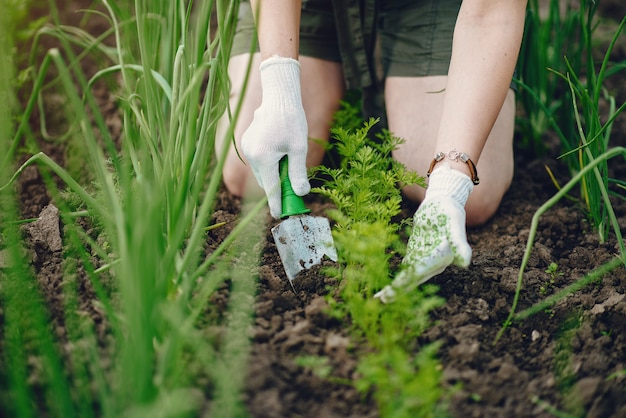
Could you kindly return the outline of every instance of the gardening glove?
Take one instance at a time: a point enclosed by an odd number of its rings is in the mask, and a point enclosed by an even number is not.
[[[310,191],[310,185],[307,176],[306,165],[308,130],[306,119],[302,103],[300,83],[300,63],[294,59],[274,56],[263,61],[260,66],[262,93],[262,104],[255,112],[253,121],[242,137],[242,151],[251,166],[254,176],[267,195],[271,215],[275,218],[279,218],[281,214],[281,194],[278,163],[283,156],[288,156],[288,175],[294,192],[301,197]]]
[[[467,241],[466,232],[466,217],[464,206],[473,188],[472,180],[466,175],[459,171],[452,169],[446,164],[433,171],[429,179],[429,185],[423,201],[414,215],[414,221],[413,230],[408,242],[402,270],[390,284],[374,295],[384,303],[392,302],[397,291],[408,291],[428,280],[432,277],[444,271],[446,267],[452,264],[466,268],[469,264],[471,259],[472,251]]]

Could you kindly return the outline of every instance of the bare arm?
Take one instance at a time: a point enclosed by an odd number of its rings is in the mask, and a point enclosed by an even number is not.
[[[252,0],[251,3],[256,22],[262,59],[265,59],[275,55],[282,57],[298,59],[299,47],[299,32],[301,9],[301,1],[295,0]]]
[[[275,219],[281,216],[281,192],[278,162],[285,157],[289,158],[288,175],[294,192],[301,197],[310,191],[310,184],[307,176],[306,161],[308,145],[308,126],[303,106],[300,81],[299,46],[299,32],[301,8],[301,1],[289,0],[253,0],[251,4],[255,18],[261,53],[261,62],[259,69],[262,93],[261,105],[255,110],[253,120],[242,136],[241,143],[243,153],[249,163],[257,181],[267,195],[270,212]]]
[[[453,149],[467,153],[476,163],[500,110],[509,87],[517,60],[523,32],[527,0],[464,0],[462,4],[456,24],[444,106],[437,142],[437,151],[447,152]],[[461,163],[454,163],[454,167],[466,172],[468,167]]]

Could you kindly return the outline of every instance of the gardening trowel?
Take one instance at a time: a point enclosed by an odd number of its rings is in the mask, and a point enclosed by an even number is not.
[[[320,263],[325,255],[333,261],[337,261],[337,255],[332,236],[329,221],[323,217],[314,217],[307,214],[311,211],[304,204],[303,199],[294,193],[288,175],[288,165],[287,158],[283,157],[279,163],[279,170],[281,182],[282,210],[281,216],[282,222],[271,229],[279,254],[287,276],[293,287],[293,280],[300,271]]]

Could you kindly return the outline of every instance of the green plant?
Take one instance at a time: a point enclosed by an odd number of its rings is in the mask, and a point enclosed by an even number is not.
[[[559,334],[556,343],[554,355],[554,372],[556,379],[557,386],[564,396],[564,407],[572,416],[583,417],[585,413],[583,406],[580,402],[580,394],[576,392],[575,385],[577,378],[575,370],[573,370],[572,361],[573,356],[572,341],[580,329],[584,322],[584,318],[580,312],[573,312],[565,321]]]
[[[545,411],[558,418],[581,418],[577,415],[572,415],[566,412],[560,410],[547,402],[542,400],[535,396],[531,399],[533,403],[537,404]]]
[[[602,118],[600,100],[604,90],[603,85],[605,78],[617,71],[621,71],[622,65],[609,69],[609,60],[610,54],[626,22],[626,16],[622,19],[611,40],[597,74],[591,50],[592,40],[592,20],[597,4],[582,2],[582,6],[588,6],[587,18],[581,18],[581,25],[586,46],[587,81],[585,82],[574,73],[566,58],[569,73],[559,75],[566,80],[571,91],[574,114],[580,145],[570,151],[566,155],[576,154],[578,163],[572,179],[538,209],[534,214],[524,256],[520,267],[515,295],[510,314],[495,339],[496,343],[513,320],[522,320],[535,313],[542,311],[567,295],[599,279],[605,274],[626,263],[626,249],[619,223],[610,200],[611,196],[625,199],[620,181],[609,179],[607,165],[609,160],[617,156],[626,157],[626,149],[622,147],[609,147],[610,132],[613,121],[626,107],[626,102],[616,109],[613,100],[609,98],[609,113]],[[524,272],[529,260],[537,230],[540,216],[552,207],[570,191],[576,184],[580,184],[581,192],[589,214],[601,240],[605,240],[611,228],[614,233],[619,251],[618,256],[593,270],[583,277],[555,294],[519,313],[515,313],[519,300]],[[609,186],[614,183],[619,187],[617,191],[611,190]],[[579,111],[578,101],[582,102],[582,111]]]
[[[328,177],[323,186],[315,189],[315,191],[331,199],[339,212],[345,215],[344,223],[339,223],[339,228],[347,228],[353,220],[369,222],[381,221],[385,224],[390,224],[393,217],[399,214],[402,198],[399,187],[416,184],[425,186],[424,179],[409,171],[401,164],[391,158],[391,152],[401,143],[402,139],[395,137],[388,132],[382,133],[376,142],[367,135],[379,120],[371,119],[358,129],[352,130],[339,126],[332,129],[332,134],[336,141],[335,148],[342,159],[338,168],[319,167],[318,172]]]
[[[578,146],[571,147],[562,157],[571,156],[576,156],[576,163],[569,165],[577,172],[608,150],[610,146],[610,137],[612,124],[615,119],[626,107],[626,102],[616,109],[615,100],[603,86],[605,78],[615,71],[609,68],[611,52],[626,22],[626,17],[622,19],[605,53],[601,66],[596,72],[595,61],[591,51],[592,44],[591,27],[591,21],[597,5],[590,5],[589,10],[589,16],[586,22],[585,41],[589,50],[587,60],[586,82],[581,79],[568,63],[568,74],[560,74],[567,82],[572,94],[572,101],[578,135]],[[608,187],[612,183],[621,184],[621,181],[616,181],[609,178],[607,160],[604,160],[589,173],[581,178],[581,194],[588,214],[602,241],[606,239],[610,227],[609,222],[610,203],[608,199],[609,193],[622,199],[626,199],[622,188],[613,191]],[[601,101],[604,96],[608,103],[608,115],[603,115]]]
[[[116,46],[106,48],[102,38],[85,37],[82,31],[60,25],[54,7],[51,14],[53,25],[42,28],[35,40],[51,35],[60,46],[46,52],[33,81],[33,88],[1,168],[4,175],[12,169],[21,138],[31,137],[29,120],[43,90],[53,87],[62,93],[73,123],[67,131],[83,142],[89,180],[74,177],[44,153],[35,153],[8,178],[3,178],[2,194],[10,193],[11,185],[25,168],[35,163],[45,176],[65,226],[65,301],[63,317],[70,342],[78,347],[68,356],[61,352],[33,279],[18,262],[11,274],[20,279],[12,281],[2,277],[2,298],[7,313],[4,333],[10,336],[5,361],[10,361],[8,398],[18,402],[2,402],[2,414],[19,417],[36,416],[186,416],[206,408],[208,402],[193,389],[192,375],[207,375],[210,381],[205,394],[211,398],[211,413],[226,416],[240,416],[243,410],[238,395],[242,388],[247,344],[245,329],[251,324],[255,277],[249,273],[260,251],[254,246],[261,238],[250,233],[263,230],[262,226],[251,228],[266,204],[265,200],[242,212],[242,218],[219,248],[205,257],[204,239],[217,192],[224,156],[213,156],[217,121],[227,108],[230,88],[226,73],[238,3],[221,0],[197,3],[139,0],[131,4],[103,1],[103,13],[109,19]],[[198,321],[214,291],[230,277],[229,308],[219,324],[226,330],[216,343],[208,342]],[[93,86],[102,81],[116,83],[123,123],[122,139],[113,138],[93,94]],[[76,309],[77,281],[85,271],[109,327],[110,339],[97,340],[92,319]],[[27,353],[43,357],[41,395],[28,386]],[[88,80],[81,69],[81,60],[94,51],[103,52],[108,64]],[[91,236],[77,220],[86,216],[99,236]],[[57,180],[63,182],[70,192],[56,190]],[[199,369],[192,374],[184,373],[190,364]],[[20,329],[32,329],[32,333],[22,337]],[[226,269],[236,253],[235,267]],[[8,235],[19,241],[17,231]]]
[[[371,354],[367,356],[360,362],[359,371],[364,377],[357,382],[357,388],[363,392],[374,390],[375,396],[380,406],[380,414],[384,417],[447,417],[445,406],[442,402],[442,392],[439,387],[442,373],[436,356],[439,346],[434,344],[421,348],[417,354],[413,355],[401,347],[390,348],[382,353]]]
[[[626,369],[624,369],[613,373],[606,378],[606,380],[610,380],[625,376],[626,376]]]
[[[523,320],[531,315],[544,310],[568,295],[595,281],[599,280],[603,275],[621,266],[626,264],[626,249],[617,218],[608,200],[608,196],[604,197],[609,215],[609,222],[613,229],[617,239],[617,243],[620,254],[606,263],[601,265],[578,280],[556,293],[521,312],[516,313],[524,277],[524,272],[529,262],[541,215],[551,208],[561,199],[580,181],[583,176],[594,169],[596,165],[618,156],[626,157],[626,148],[617,147],[607,151],[592,161],[579,172],[552,197],[541,206],[534,214],[531,223],[530,231],[518,276],[515,293],[510,313],[504,323],[502,329],[498,332],[494,344],[499,340],[507,328],[515,321]]]
[[[0,66],[0,98],[7,108],[0,116],[0,126],[2,137],[7,138],[12,135],[12,131],[14,111],[17,106],[15,94],[15,88],[14,45],[15,29],[13,25],[15,20],[19,19],[19,16],[22,11],[18,8],[19,2],[15,1],[10,4],[0,18],[0,51],[4,58]]]
[[[400,213],[402,199],[400,189],[405,184],[424,184],[423,180],[392,159],[391,152],[402,141],[383,131],[376,142],[367,135],[377,121],[372,119],[364,123],[362,127],[353,131],[340,127],[333,128],[336,150],[342,158],[338,169],[320,168],[327,180],[315,191],[331,199],[337,208],[328,212],[335,221],[333,235],[338,252],[340,268],[333,272],[341,277],[340,289],[335,293],[339,300],[330,299],[329,304],[335,317],[347,317],[357,337],[363,336],[373,351],[362,358],[358,367],[361,377],[355,385],[362,392],[373,392],[382,416],[439,416],[443,390],[439,384],[441,372],[436,359],[437,345],[421,347],[417,344],[417,337],[429,326],[429,312],[441,304],[443,300],[436,295],[436,286],[425,286],[402,295],[392,304],[385,305],[373,298],[374,293],[390,282],[390,259],[404,251],[399,233],[404,222],[397,223],[393,221]]]
[[[551,283],[554,284],[556,277],[564,275],[563,274],[563,273],[559,271],[559,267],[557,263],[553,262],[551,262],[548,266],[548,268],[544,271],[549,275]]]
[[[324,379],[329,377],[332,372],[332,366],[328,362],[328,358],[320,356],[300,356],[295,359],[295,363],[299,366],[304,367],[309,369],[317,376]]]
[[[548,267],[545,271],[548,275],[548,280],[540,288],[540,294],[545,295],[548,291],[550,289],[555,285],[556,278],[563,275],[563,273],[559,271],[559,267],[557,263],[551,262]]]
[[[346,92],[344,99],[340,103],[340,107],[333,116],[333,127],[338,127],[348,131],[355,131],[362,127],[363,123],[362,108],[361,110],[362,102],[361,92],[357,90],[350,90]]]
[[[570,63],[577,73],[582,66],[583,44],[579,41],[581,36],[581,10],[570,0],[566,1],[552,0],[540,4],[539,0],[530,0],[528,3],[524,34],[518,61],[518,75],[514,81],[519,88],[517,98],[525,115],[517,119],[516,127],[521,134],[524,146],[533,148],[537,154],[545,151],[544,136],[547,130],[552,128],[561,133],[563,138],[572,138],[575,134],[573,115],[570,108],[571,94],[568,88],[554,72],[566,71],[564,57],[568,57]]]
[[[565,320],[558,333],[554,356],[554,370],[557,384],[562,392],[568,392],[572,387],[576,379],[576,375],[572,367],[572,340],[580,329],[583,324],[583,317],[580,312],[574,312]]]
[[[10,189],[0,190],[0,242],[3,254],[3,268],[0,272],[0,300],[2,304],[0,339],[4,342],[0,347],[0,367],[3,371],[0,389],[6,386],[12,387],[12,394],[0,390],[0,405],[12,404],[14,412],[22,416],[33,416],[30,412],[29,403],[32,396],[32,389],[26,384],[28,373],[26,356],[23,349],[24,345],[37,337],[32,331],[42,328],[40,311],[36,310],[29,316],[24,314],[26,305],[36,300],[37,293],[33,295],[32,276],[26,267],[21,263],[22,253],[21,239],[17,218],[16,192]],[[0,61],[0,97],[6,107],[0,115],[0,146],[6,151],[10,145],[8,140],[14,133],[13,118],[17,109],[15,77],[16,70],[14,63],[15,29],[12,24],[19,14],[15,2],[7,6],[5,12],[0,15],[0,55],[5,58]],[[11,175],[11,167],[0,165],[0,181],[3,185]],[[49,353],[50,346],[48,340],[39,339],[40,349],[39,356],[43,352]],[[13,367],[5,367],[11,363]]]
[[[548,5],[548,15],[542,19],[538,0],[529,2],[525,34],[520,56],[520,76],[517,81],[522,90],[518,96],[527,117],[517,122],[524,135],[532,138],[536,148],[542,148],[542,136],[550,126],[560,139],[562,154],[559,158],[564,158],[573,175],[593,160],[609,149],[612,123],[624,108],[624,104],[616,109],[615,99],[604,86],[606,79],[624,68],[623,63],[610,63],[610,55],[625,24],[624,19],[620,22],[611,39],[599,66],[593,53],[596,49],[594,32],[598,24],[595,15],[599,2],[589,0],[581,1],[578,7],[573,8],[568,4],[563,8],[560,1],[551,0]],[[603,194],[608,193],[625,199],[622,179],[608,179],[608,167],[603,161],[591,172],[580,180],[580,193],[584,207],[601,239],[605,240],[609,229],[607,208]]]

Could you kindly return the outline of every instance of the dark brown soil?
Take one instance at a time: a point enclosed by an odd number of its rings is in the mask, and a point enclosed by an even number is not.
[[[432,279],[447,302],[432,313],[434,325],[422,336],[422,343],[441,341],[439,356],[443,370],[443,386],[454,389],[449,409],[454,417],[551,417],[546,405],[581,416],[594,417],[625,417],[626,411],[626,269],[622,266],[545,310],[509,328],[495,345],[494,340],[511,309],[520,266],[527,242],[533,213],[557,191],[544,168],[549,166],[562,185],[570,177],[554,146],[549,146],[546,154],[538,157],[523,149],[517,149],[515,179],[496,216],[483,227],[469,230],[468,237],[474,251],[472,263],[467,270],[452,268]],[[334,378],[354,380],[359,351],[347,325],[326,315],[324,294],[337,283],[326,277],[316,268],[298,277],[295,293],[286,279],[269,232],[259,272],[253,343],[245,394],[245,402],[252,417],[376,417],[378,413],[374,401],[360,394],[351,386],[320,378],[295,363],[296,356],[323,355],[329,357]],[[602,244],[578,205],[563,199],[541,217],[532,255],[525,273],[518,311],[546,298],[613,258],[619,252],[614,235]],[[35,251],[32,259],[53,317],[60,321],[59,284],[63,273],[60,254],[46,238],[48,232],[30,228],[26,234]],[[19,184],[21,212],[24,218],[38,216],[51,201],[40,174],[33,168],[22,174]],[[214,215],[216,221],[237,219],[241,202],[222,190]],[[613,130],[613,145],[626,146],[626,117],[619,117]],[[42,141],[42,149],[63,165],[66,152],[60,144]],[[626,161],[620,156],[609,163],[612,177],[626,178]],[[620,105],[626,98],[624,74],[610,81]],[[214,248],[228,233],[228,228],[218,228],[208,236],[209,247]],[[626,222],[626,204],[615,199],[615,208],[623,233]],[[109,94],[103,85],[98,95],[112,116],[115,112]],[[559,266],[552,283],[546,270],[551,262]],[[48,97],[48,111],[54,111],[54,97]],[[85,300],[93,297],[89,287],[84,286]],[[67,5],[66,13],[78,7],[76,2]],[[73,23],[79,23],[74,14],[67,13]],[[619,9],[621,0],[608,1]],[[412,208],[407,204],[405,215],[410,216]],[[111,128],[117,129],[112,117]]]

